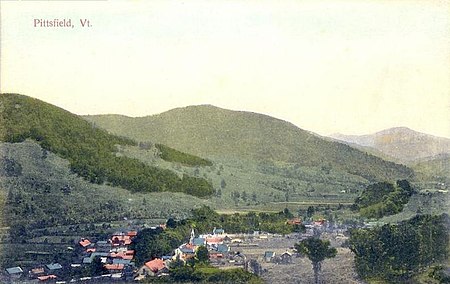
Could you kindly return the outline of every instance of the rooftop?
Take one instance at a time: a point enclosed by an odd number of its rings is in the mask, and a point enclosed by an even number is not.
[[[82,247],[86,247],[90,245],[92,243],[87,239],[82,239],[79,243]]]
[[[62,269],[62,265],[58,263],[51,263],[53,264],[49,264],[45,266],[50,270],[55,270]]]
[[[9,275],[18,274],[23,273],[23,271],[21,267],[10,267],[12,268],[7,268],[6,270]]]
[[[165,264],[163,260],[158,258],[155,259],[145,263],[146,268],[147,267],[154,272],[157,272],[162,269],[165,268]]]
[[[107,264],[103,266],[105,267],[104,268],[108,270],[123,270],[124,268],[124,264]]]

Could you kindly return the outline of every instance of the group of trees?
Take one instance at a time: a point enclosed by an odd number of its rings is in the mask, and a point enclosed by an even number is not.
[[[355,264],[358,274],[365,279],[374,279],[401,282],[406,281],[422,269],[427,267],[432,264],[446,259],[448,255],[449,229],[449,216],[445,214],[438,216],[424,215],[415,217],[407,221],[398,224],[387,224],[381,227],[377,227],[373,229],[355,229],[351,231],[351,235],[349,240],[350,248],[355,254]]]
[[[103,130],[97,128],[81,118],[73,114],[41,101],[23,96],[10,94],[3,94],[0,98],[4,108],[0,115],[5,123],[3,133],[0,133],[0,140],[7,142],[21,142],[29,138],[38,142],[43,148],[69,160],[72,171],[78,174],[91,182],[101,184],[106,182],[114,186],[122,187],[135,192],[156,191],[166,191],[183,192],[201,197],[209,196],[214,193],[212,185],[204,179],[185,176],[181,178],[173,171],[150,166],[136,159],[116,155],[117,149],[116,145],[136,145],[137,143],[132,140],[112,135]],[[179,152],[159,144],[162,157],[166,159],[179,161],[190,164],[210,165],[209,161]]]
[[[380,218],[384,216],[395,214],[402,211],[404,206],[409,200],[409,199],[414,192],[414,190],[407,180],[397,180],[396,185],[386,182],[380,182],[369,185],[355,201],[353,208],[355,209],[359,209],[361,216],[368,218]]]
[[[200,231],[211,231],[213,227],[222,228],[227,232],[232,233],[262,231],[274,233],[285,234],[303,230],[303,225],[290,225],[286,224],[287,219],[289,219],[293,217],[292,213],[287,209],[277,213],[271,213],[259,212],[261,213],[250,212],[246,214],[219,214],[207,206],[203,206],[192,211],[192,221],[198,229]]]
[[[166,231],[161,228],[141,230],[134,240],[133,244],[135,252],[135,260],[137,265],[141,265],[147,261],[155,258],[159,258],[165,255],[171,255],[174,249],[175,249],[186,240],[187,236],[189,236],[189,226],[180,226],[176,228],[168,228]]]
[[[170,269],[170,273],[169,277],[159,279],[158,281],[168,283],[178,283],[182,282],[195,283],[219,283],[248,284],[259,284],[264,282],[255,275],[240,268],[230,269],[224,270],[201,263],[195,264],[185,264],[177,263],[177,265],[173,265]]]
[[[155,147],[159,150],[160,154],[160,157],[164,160],[171,162],[175,162],[180,163],[184,165],[191,166],[212,166],[213,164],[211,161],[192,155],[182,152],[181,152],[169,147],[162,144],[155,144]]]
[[[241,192],[235,190],[231,192],[231,197],[234,201],[236,206],[238,204],[240,200],[241,200],[246,203],[249,204],[250,201],[257,203],[257,196],[256,192],[252,192],[252,194],[251,195],[244,190]]]

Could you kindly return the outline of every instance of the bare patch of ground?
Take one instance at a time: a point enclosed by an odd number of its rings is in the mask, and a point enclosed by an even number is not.
[[[287,284],[314,283],[314,276],[311,263],[307,257],[297,257],[296,253],[292,250],[294,244],[301,240],[291,236],[289,238],[279,236],[261,240],[257,238],[250,240],[246,240],[246,243],[258,244],[258,246],[253,247],[235,246],[232,250],[244,253],[248,259],[255,259],[261,264],[263,271],[261,277],[266,283],[283,284]],[[321,283],[339,284],[366,283],[359,279],[355,270],[353,261],[354,255],[348,248],[344,248],[337,246],[339,244],[328,235],[324,238],[330,238],[332,242],[336,247],[338,252],[335,258],[325,260],[322,264]],[[286,264],[278,264],[270,262],[266,262],[263,257],[265,251],[274,251],[278,256],[287,251],[292,253],[292,263]]]

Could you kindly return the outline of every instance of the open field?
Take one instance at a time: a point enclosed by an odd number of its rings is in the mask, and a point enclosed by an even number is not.
[[[261,265],[264,271],[261,276],[266,283],[279,283],[288,284],[313,283],[314,277],[311,262],[305,257],[297,257],[295,253],[292,249],[295,243],[299,242],[303,237],[293,234],[285,237],[281,236],[270,236],[266,239],[253,238],[246,241],[252,244],[252,246],[241,245],[232,247],[232,251],[239,251],[245,255],[248,259],[256,259]],[[323,234],[322,238],[331,240],[333,245],[337,247],[338,253],[335,258],[325,260],[322,265],[322,279],[323,283],[333,283],[337,284],[348,283],[365,283],[358,278],[353,266],[353,253],[347,248],[340,247],[342,240],[336,241],[335,234]],[[274,251],[276,255],[280,255],[287,251],[293,253],[292,259],[292,263],[286,264],[278,264],[269,262],[265,262],[263,256],[265,251]]]
[[[263,264],[263,268],[269,270],[261,276],[268,283],[285,283],[287,284],[314,283],[314,277],[311,262],[306,258],[301,258],[293,257],[293,264],[272,264],[274,263]],[[353,255],[348,248],[338,248],[338,255],[334,258],[325,260],[322,265],[322,275],[321,279],[323,283],[338,284],[344,283],[349,284],[365,283],[357,278],[357,274],[354,270],[353,263]]]

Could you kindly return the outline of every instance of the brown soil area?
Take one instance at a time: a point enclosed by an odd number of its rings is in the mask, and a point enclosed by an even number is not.
[[[264,272],[261,276],[266,283],[285,284],[314,283],[314,276],[311,263],[307,257],[297,257],[292,248],[300,239],[283,237],[279,237],[272,237],[263,240],[255,239],[248,241],[254,244],[258,244],[258,247],[233,247],[233,251],[239,251],[245,254],[248,259],[257,259],[262,266]],[[348,248],[338,247],[339,243],[334,240],[331,236],[323,236],[327,239],[330,239],[336,247],[338,251],[337,256],[331,259],[326,259],[322,264],[321,279],[321,283],[339,284],[364,283],[358,277],[354,267],[353,259],[354,255]],[[292,258],[292,263],[288,264],[277,264],[264,261],[263,256],[265,251],[274,251],[278,256],[287,251],[293,253]]]

